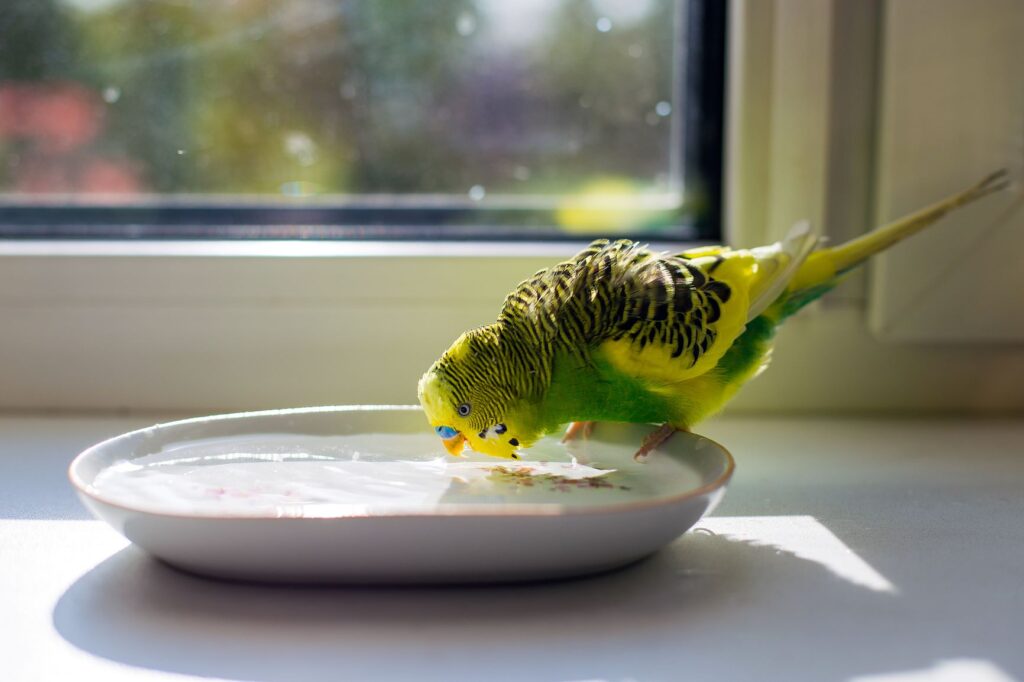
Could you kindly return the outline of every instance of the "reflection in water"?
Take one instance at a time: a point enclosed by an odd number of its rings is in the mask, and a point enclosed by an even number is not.
[[[436,436],[425,431],[408,434],[369,433],[323,436],[288,434],[259,434],[195,440],[165,445],[157,452],[111,463],[87,483],[92,493],[117,504],[154,512],[224,516],[321,518],[372,514],[433,512],[439,505],[551,505],[581,508],[641,502],[663,502],[706,484],[699,471],[701,458],[663,457],[639,465],[617,441],[590,440],[584,449],[589,459],[585,465],[554,438],[543,439],[530,450],[529,460],[501,460],[474,453],[455,459],[440,453]]]
[[[425,512],[445,503],[508,504],[518,501],[548,503],[564,500],[556,493],[631,490],[603,479],[614,472],[573,463],[557,462],[526,462],[502,465],[489,462],[453,461],[446,459],[378,461],[334,458],[301,452],[274,455],[244,452],[182,457],[176,452],[171,459],[150,461],[142,465],[129,460],[101,470],[89,488],[93,494],[126,506],[161,513],[261,517],[326,518],[380,513]],[[587,501],[599,504],[609,499],[590,495]]]

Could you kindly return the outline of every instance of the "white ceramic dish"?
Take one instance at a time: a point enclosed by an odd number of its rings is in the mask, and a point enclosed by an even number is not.
[[[640,465],[631,456],[650,426],[599,424],[588,441],[563,446],[551,438],[526,451],[520,463],[477,455],[457,459],[448,456],[417,407],[362,406],[301,409],[208,417],[163,424],[110,439],[82,452],[70,466],[69,477],[89,510],[159,559],[186,570],[217,577],[277,582],[495,582],[581,575],[625,565],[652,553],[689,529],[720,500],[735,465],[727,450],[705,438],[680,432]]]

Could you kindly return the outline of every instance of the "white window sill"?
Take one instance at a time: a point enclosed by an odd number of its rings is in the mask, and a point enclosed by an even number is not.
[[[0,244],[0,410],[147,411],[209,412],[351,403],[415,403],[415,384],[421,374],[462,331],[494,321],[506,293],[534,272],[574,253],[581,244],[468,244],[61,243],[53,253],[47,243],[9,242]],[[839,302],[790,319],[780,333],[772,367],[743,391],[730,409],[744,411],[850,411],[911,410],[1004,411],[1024,408],[1024,387],[1013,378],[1024,374],[1024,349],[1014,346],[889,345],[871,337],[862,305]]]
[[[11,680],[100,679],[110,682],[185,679],[307,680],[331,678],[440,680],[641,679],[895,680],[937,680],[954,669],[985,682],[1024,679],[1024,656],[1018,642],[1024,603],[1019,568],[1024,562],[1022,420],[722,419],[702,430],[732,450],[738,462],[737,474],[716,516],[697,525],[718,534],[690,533],[642,564],[591,579],[512,587],[425,589],[274,588],[195,579],[150,560],[101,523],[89,520],[64,477],[72,455],[99,439],[158,421],[153,418],[0,417],[0,548],[2,678]],[[781,542],[772,527],[797,529]]]

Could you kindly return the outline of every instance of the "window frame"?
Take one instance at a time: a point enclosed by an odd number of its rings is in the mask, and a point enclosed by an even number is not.
[[[974,6],[951,0],[907,0],[886,5],[881,40],[885,63],[879,90],[877,171],[875,185],[877,221],[889,222],[915,207],[968,186],[1000,168],[1008,169],[1019,185],[958,211],[916,239],[913,248],[895,249],[877,257],[870,274],[869,318],[872,331],[881,338],[904,343],[965,343],[988,344],[1024,342],[1024,308],[1019,304],[1024,274],[1013,255],[1024,251],[1024,203],[1019,184],[1023,169],[1024,91],[1017,86],[1024,34],[1024,6],[1014,0],[994,0]]]
[[[415,379],[460,331],[493,320],[505,292],[535,270],[573,253],[583,242],[498,244],[460,243],[435,244],[223,242],[189,243],[0,241],[0,409],[195,413],[318,404],[415,402]],[[832,238],[841,239],[871,223],[875,100],[843,110],[859,93],[836,85],[835,70],[856,70],[877,53],[878,4],[823,0],[735,0],[731,3],[726,195],[727,241],[740,245],[765,244],[801,217],[829,225]],[[1024,388],[1014,378],[1024,374],[1024,350],[1020,346],[902,345],[881,342],[869,330],[863,281],[787,322],[779,335],[771,369],[739,393],[732,410],[769,412],[932,411],[987,412],[1024,409]],[[836,31],[853,21],[860,31]]]

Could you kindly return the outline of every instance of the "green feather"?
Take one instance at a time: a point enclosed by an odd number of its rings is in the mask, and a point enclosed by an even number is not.
[[[593,356],[589,365],[582,366],[577,358],[561,353],[556,356],[550,385],[545,397],[542,410],[546,430],[552,430],[569,421],[611,421],[641,423],[664,421],[672,411],[671,404],[663,397],[651,392],[646,382],[619,372],[597,354]]]
[[[743,381],[760,368],[770,350],[778,322],[767,315],[762,315],[750,321],[745,329],[718,363],[715,369],[724,385],[738,381]]]

